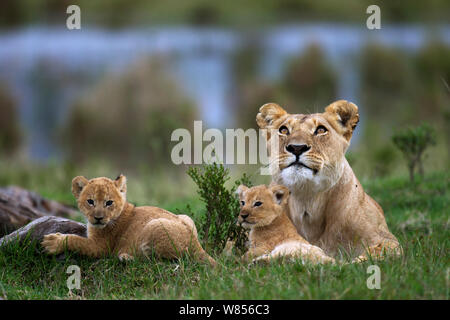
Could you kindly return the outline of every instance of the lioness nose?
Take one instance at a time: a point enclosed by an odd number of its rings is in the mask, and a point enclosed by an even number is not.
[[[299,145],[289,144],[286,148],[287,151],[297,156],[299,156],[303,153],[309,150],[311,147],[308,146],[304,144],[303,145]]]
[[[246,219],[249,215],[250,214],[241,214],[242,219]]]

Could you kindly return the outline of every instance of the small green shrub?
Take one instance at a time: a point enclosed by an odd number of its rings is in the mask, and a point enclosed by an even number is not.
[[[199,235],[202,240],[205,247],[209,250],[214,250],[220,253],[224,248],[227,240],[231,239],[235,241],[235,248],[242,253],[245,249],[245,243],[247,240],[246,231],[240,226],[236,222],[239,211],[239,202],[235,194],[236,189],[241,183],[251,187],[252,183],[245,173],[239,180],[235,181],[231,189],[225,188],[225,183],[230,179],[228,170],[221,164],[214,163],[205,165],[201,168],[197,167],[189,167],[187,173],[197,185],[200,198],[205,205],[205,211],[197,222]]]
[[[428,147],[436,144],[436,135],[434,130],[429,124],[423,124],[415,128],[409,128],[404,131],[396,133],[392,138],[393,142],[401,151],[408,162],[408,166],[410,177],[410,181],[414,182],[414,171],[417,166],[419,173],[423,178],[424,173],[423,162],[423,154]]]

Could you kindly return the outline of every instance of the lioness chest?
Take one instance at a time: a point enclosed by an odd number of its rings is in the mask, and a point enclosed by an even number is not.
[[[325,230],[326,225],[324,212],[325,207],[319,198],[316,201],[304,200],[299,201],[292,197],[289,203],[290,210],[289,217],[296,228],[298,233],[308,241],[312,243],[318,242]]]

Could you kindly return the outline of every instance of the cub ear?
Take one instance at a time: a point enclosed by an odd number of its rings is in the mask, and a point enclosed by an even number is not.
[[[249,188],[244,185],[240,185],[236,190],[235,193],[238,194],[239,198],[240,197],[242,196],[244,192],[246,192]]]
[[[330,122],[336,130],[338,132],[342,134],[347,141],[350,141],[353,132],[357,125],[359,121],[358,107],[354,104],[345,100],[340,100],[331,104],[325,108],[325,114]]]
[[[122,174],[121,174],[115,179],[114,183],[117,188],[118,188],[120,193],[126,194],[127,190],[127,184],[126,186],[127,181],[127,177]]]
[[[74,195],[76,199],[78,199],[80,195],[82,190],[88,183],[89,182],[88,179],[83,176],[76,176],[72,181],[72,194]]]
[[[275,103],[267,103],[262,106],[259,110],[259,112],[256,117],[256,121],[258,125],[261,129],[266,129],[273,128],[273,124],[279,119],[283,116],[287,114],[287,113],[282,107]]]
[[[284,186],[275,184],[273,186],[272,184],[269,188],[272,192],[274,195],[274,196],[276,203],[280,205],[287,201],[288,197],[290,193],[288,188]]]

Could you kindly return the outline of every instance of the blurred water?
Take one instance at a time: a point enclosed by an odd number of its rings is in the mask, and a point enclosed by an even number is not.
[[[162,55],[170,57],[171,70],[187,94],[197,102],[202,118],[208,127],[224,128],[233,126],[233,110],[237,110],[240,106],[233,106],[233,99],[230,95],[233,77],[231,65],[233,54],[243,46],[248,39],[245,32],[235,30],[190,28],[190,27],[135,29],[112,31],[90,28],[73,31],[60,28],[33,27],[0,34],[0,80],[6,81],[19,101],[23,127],[28,129],[29,155],[37,160],[57,156],[59,152],[51,138],[66,113],[70,103],[106,72],[119,71],[143,55]],[[258,30],[256,34],[262,45],[260,75],[262,79],[276,80],[280,75],[288,58],[299,53],[312,43],[317,43],[322,47],[340,76],[337,98],[350,100],[356,103],[364,114],[364,106],[358,103],[358,73],[356,59],[358,53],[367,42],[374,41],[412,51],[416,50],[433,36],[450,45],[450,24],[430,29],[423,26],[384,26],[381,30],[371,31],[358,25],[322,24],[301,25],[287,25]],[[362,113],[360,126],[364,126],[364,117]],[[352,141],[354,145],[358,140],[357,134]]]

